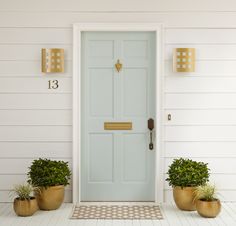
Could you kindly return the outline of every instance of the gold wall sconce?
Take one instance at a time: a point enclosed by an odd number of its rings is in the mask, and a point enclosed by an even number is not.
[[[176,72],[194,72],[195,70],[195,48],[176,48],[174,49],[173,50],[173,71]]]
[[[64,49],[55,48],[47,49],[43,48],[45,49],[42,49],[42,72],[45,73],[59,73],[64,72]]]

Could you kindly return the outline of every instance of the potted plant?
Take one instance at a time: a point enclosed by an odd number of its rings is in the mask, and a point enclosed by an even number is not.
[[[194,161],[190,159],[178,158],[180,159],[174,159],[171,165],[170,165],[167,173],[168,177],[168,178],[165,180],[169,182],[169,185],[173,187],[173,196],[176,204],[179,209],[184,210],[193,211],[191,210],[196,210],[196,207],[194,201],[194,194],[193,194],[195,187],[205,184],[209,179],[209,170],[207,166],[208,164],[206,163]]]
[[[31,167],[30,165],[28,174],[29,180],[27,181],[36,186],[40,188],[40,193],[36,193],[36,198],[38,202],[39,208],[42,210],[53,210],[59,208],[63,201],[64,197],[65,186],[69,184],[71,172],[68,166],[68,162],[45,159],[40,158],[33,161]]]
[[[11,192],[17,196],[14,200],[13,206],[15,213],[19,216],[24,216],[24,217],[33,215],[38,209],[38,205],[35,197],[32,195],[33,193],[37,188],[34,187],[30,184],[18,184],[20,185],[15,185],[15,186]]]
[[[216,194],[216,190],[214,185],[209,184],[205,184],[197,187],[194,192],[196,203],[196,207],[198,214],[204,217],[213,218],[217,216],[220,213],[221,209],[221,204],[219,199],[217,199]]]

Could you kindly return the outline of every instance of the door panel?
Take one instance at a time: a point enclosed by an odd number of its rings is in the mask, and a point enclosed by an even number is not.
[[[147,41],[145,40],[126,40],[122,43],[124,43],[124,57],[133,57],[138,58],[136,57],[146,58],[148,53],[148,48]]]
[[[113,78],[114,78],[112,69],[107,69],[95,68],[89,70],[90,84],[89,90],[90,92],[89,98],[90,100],[90,115],[92,116],[103,117],[108,116],[112,117],[113,115]]]
[[[123,158],[123,181],[126,182],[147,182],[147,156],[148,152],[146,151],[147,141],[146,134],[124,134],[123,139],[124,139]]]
[[[145,69],[141,69],[134,68],[130,69],[124,69],[123,76],[124,85],[123,83],[124,91],[124,101],[123,99],[124,107],[124,116],[146,116],[147,110],[147,73]]]
[[[82,174],[81,196],[82,201],[154,201],[155,152],[148,149],[149,139],[149,131],[147,128],[147,122],[148,118],[155,118],[155,34],[151,32],[83,32],[82,37],[82,129],[82,145],[81,166]],[[104,122],[132,122],[132,130],[104,130]],[[114,68],[118,58],[122,64],[122,70],[119,72]]]
[[[90,134],[89,145],[89,167],[88,165],[89,171],[89,182],[112,182],[113,180],[113,167],[114,169],[113,160],[114,159],[113,152],[113,135],[111,134]]]

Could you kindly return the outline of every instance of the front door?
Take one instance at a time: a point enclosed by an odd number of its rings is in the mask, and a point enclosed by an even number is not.
[[[84,32],[82,35],[82,91],[82,123],[81,184],[81,201],[154,201],[155,181],[155,143],[152,151],[149,147],[150,139],[150,132],[147,125],[148,118],[155,118],[155,32]]]

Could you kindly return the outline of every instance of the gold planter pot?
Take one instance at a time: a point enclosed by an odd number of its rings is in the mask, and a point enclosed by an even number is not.
[[[192,211],[196,210],[196,206],[194,200],[194,193],[195,187],[184,187],[182,188],[178,186],[177,186],[173,188],[173,194],[174,200],[176,204],[179,209],[188,211]]]
[[[38,210],[38,206],[36,198],[33,197],[29,200],[20,200],[19,198],[15,198],[14,201],[13,206],[15,213],[19,216],[24,216],[22,217],[31,216]]]
[[[38,200],[38,205],[41,210],[53,210],[58,209],[61,205],[64,199],[64,195],[65,187],[62,185],[58,185],[60,186],[52,186],[45,188],[40,188],[40,193],[36,194],[37,202]]]
[[[202,216],[202,217],[213,218],[217,216],[220,213],[221,209],[221,204],[219,200],[209,201],[197,200],[196,203],[196,207],[198,214]]]

